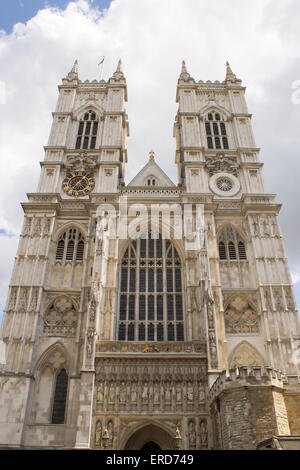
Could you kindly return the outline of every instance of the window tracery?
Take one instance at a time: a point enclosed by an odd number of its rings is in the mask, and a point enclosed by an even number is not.
[[[90,110],[84,114],[83,119],[81,119],[79,123],[77,136],[76,143],[76,149],[95,149],[96,145],[96,140],[98,129],[99,122],[96,113],[92,110]]]
[[[124,254],[121,265],[120,293],[119,314],[118,339],[122,341],[184,341],[182,279],[181,264],[178,252],[172,243],[168,240],[163,240],[160,234],[159,239],[147,238],[142,238],[132,241]]]
[[[219,258],[222,262],[222,260],[246,260],[247,258],[246,254],[246,250],[244,242],[240,236],[238,232],[231,227],[226,227],[221,233],[219,237]]]
[[[228,139],[226,129],[225,120],[223,116],[218,112],[209,112],[205,118],[205,127],[207,139],[207,145],[208,149],[229,149]]]

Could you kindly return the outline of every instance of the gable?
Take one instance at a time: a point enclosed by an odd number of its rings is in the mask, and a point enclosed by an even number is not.
[[[153,186],[162,187],[175,187],[175,185],[166,174],[156,163],[154,159],[150,159],[146,165],[142,169],[132,180],[127,186],[133,187],[131,186],[139,187],[148,186],[153,188]]]

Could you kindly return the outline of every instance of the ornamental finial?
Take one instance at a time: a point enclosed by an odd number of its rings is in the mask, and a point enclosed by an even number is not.
[[[154,160],[155,156],[154,158],[154,152],[152,149],[149,153],[149,158],[150,160]]]

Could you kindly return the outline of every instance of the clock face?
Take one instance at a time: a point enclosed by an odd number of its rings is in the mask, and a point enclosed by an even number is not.
[[[69,173],[63,181],[63,189],[69,196],[82,197],[87,195],[93,190],[95,186],[95,182],[93,178],[88,173],[84,172],[74,171],[76,172]]]

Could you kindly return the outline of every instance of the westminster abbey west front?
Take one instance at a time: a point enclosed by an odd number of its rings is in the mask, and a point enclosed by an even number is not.
[[[275,436],[300,436],[299,334],[298,315],[278,217],[280,207],[273,194],[265,194],[260,163],[245,99],[245,89],[228,64],[225,81],[194,81],[183,64],[177,87],[178,112],[175,119],[177,185],[159,168],[152,151],[143,168],[127,186],[124,182],[127,154],[125,145],[129,130],[126,112],[127,88],[120,61],[116,71],[108,81],[79,81],[77,61],[71,71],[62,81],[37,191],[28,195],[28,201],[22,204],[25,216],[2,325],[1,340],[2,362],[0,368],[0,443],[2,448],[148,449],[153,451],[161,449],[254,449],[262,442]]]

